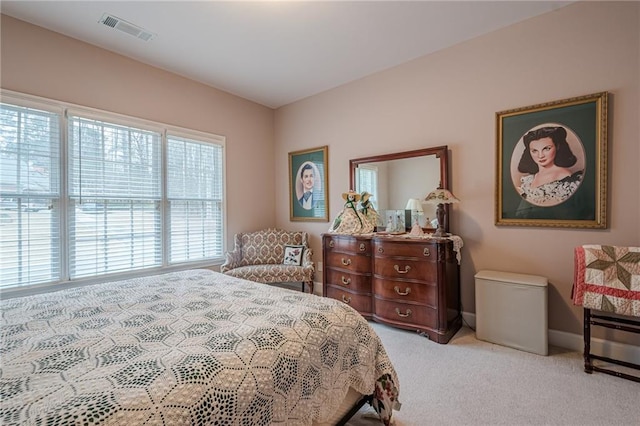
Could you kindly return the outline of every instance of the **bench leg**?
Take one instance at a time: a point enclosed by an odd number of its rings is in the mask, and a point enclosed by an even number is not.
[[[584,371],[590,375],[593,371],[593,367],[590,349],[591,337],[591,314],[590,309],[584,308],[583,313],[584,313],[583,324],[584,349],[583,353],[584,363]]]

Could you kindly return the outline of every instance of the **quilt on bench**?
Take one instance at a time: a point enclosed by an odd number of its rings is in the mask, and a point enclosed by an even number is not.
[[[584,245],[575,248],[574,286],[572,299],[574,304],[589,309],[636,317],[640,317],[640,247],[631,247],[600,245]]]

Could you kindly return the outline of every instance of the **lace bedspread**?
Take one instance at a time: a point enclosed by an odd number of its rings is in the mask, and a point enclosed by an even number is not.
[[[313,421],[325,421],[340,404],[350,387],[363,394],[377,394],[374,404],[387,424],[398,395],[397,375],[379,338],[366,321],[351,307],[335,300],[249,282],[206,270],[193,270],[121,281],[2,301],[0,393],[0,424],[30,424],[197,425],[210,424],[239,425],[309,425]]]
[[[640,317],[640,247],[629,247],[598,245],[584,245],[575,248],[574,259],[574,282],[572,298],[575,305],[591,309],[629,316]]]

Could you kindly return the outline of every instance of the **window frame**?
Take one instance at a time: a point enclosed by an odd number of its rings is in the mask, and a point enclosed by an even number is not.
[[[4,288],[0,287],[0,298],[7,298],[58,290],[110,281],[137,277],[193,268],[218,266],[224,262],[224,254],[227,250],[227,238],[226,137],[219,135],[181,127],[55,100],[8,90],[0,88],[0,101],[20,107],[32,108],[54,113],[59,115],[60,144],[59,149],[59,177],[60,199],[57,225],[60,233],[59,248],[59,280],[43,283],[18,285]],[[69,275],[70,255],[69,237],[70,227],[68,213],[68,207],[70,202],[69,185],[70,184],[68,118],[69,114],[119,125],[160,132],[161,153],[160,170],[161,179],[160,224],[162,261],[160,266],[70,280]],[[222,153],[221,166],[222,193],[221,202],[221,252],[219,256],[205,260],[176,263],[169,263],[169,237],[170,233],[168,217],[167,172],[167,155],[168,135],[189,139],[202,143],[209,143],[219,145]]]
[[[371,196],[370,200],[375,210],[377,210],[379,202],[377,197],[379,186],[379,168],[376,166],[365,164],[360,164],[357,169],[356,176],[356,188],[361,188],[361,172],[365,172],[370,173],[374,176],[375,184],[375,188],[370,191]]]
[[[163,212],[162,219],[168,222],[170,219],[169,193],[168,188],[168,156],[165,151],[168,151],[169,137],[191,140],[201,143],[207,143],[220,145],[221,151],[221,165],[222,169],[221,184],[222,189],[221,206],[222,222],[221,220],[222,233],[220,237],[222,240],[222,252],[219,264],[223,264],[226,247],[227,228],[226,197],[226,150],[224,144],[216,142],[224,139],[221,136],[213,135],[193,130],[184,129],[171,126],[167,126],[163,138],[163,151],[162,193],[163,195],[161,204]],[[183,265],[184,264],[192,265],[194,261],[183,262],[177,261],[171,262],[170,245],[163,241],[163,260],[167,263],[167,267]],[[171,232],[167,232],[162,237],[169,241]],[[167,222],[166,226],[171,226]]]

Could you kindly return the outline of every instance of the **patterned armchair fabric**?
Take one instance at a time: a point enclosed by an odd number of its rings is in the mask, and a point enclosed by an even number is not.
[[[235,235],[233,251],[227,252],[225,262],[221,267],[221,273],[256,282],[265,283],[300,282],[309,285],[310,290],[313,294],[313,279],[315,270],[312,260],[312,252],[308,245],[308,236],[306,232],[289,232],[277,229],[267,229],[249,233],[240,233]],[[301,245],[305,247],[303,254],[301,266],[283,264],[285,245]]]

